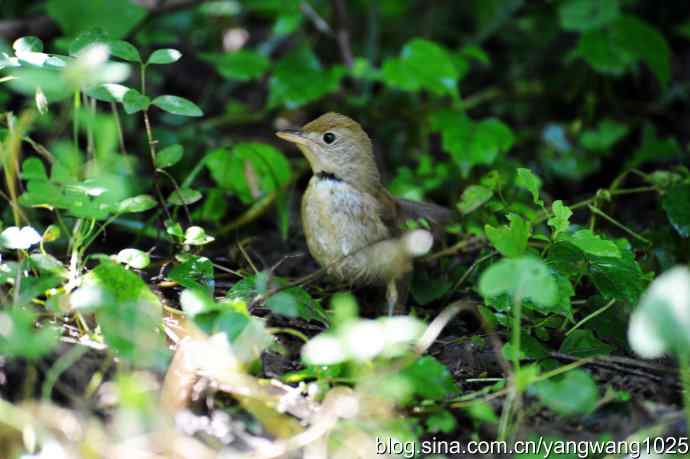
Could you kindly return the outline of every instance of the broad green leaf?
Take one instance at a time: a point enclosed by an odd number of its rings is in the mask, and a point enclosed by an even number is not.
[[[201,227],[197,226],[189,226],[185,231],[184,244],[198,246],[204,245],[209,243],[215,240],[215,238],[207,234],[205,230]]]
[[[157,106],[167,112],[178,115],[194,117],[198,117],[203,115],[203,111],[195,104],[189,100],[178,96],[170,95],[163,95],[155,98],[151,103]]]
[[[576,329],[564,339],[559,350],[560,352],[580,358],[584,358],[604,354],[610,354],[614,348],[595,337],[591,330],[583,329]]]
[[[34,268],[39,270],[42,273],[53,274],[65,279],[69,277],[69,272],[62,262],[53,256],[45,253],[32,253],[29,258],[30,265]]]
[[[605,239],[595,234],[590,229],[583,229],[571,234],[564,233],[560,235],[559,240],[565,241],[570,243],[577,247],[584,252],[590,255],[596,256],[617,258],[621,256],[619,248],[613,241]]]
[[[135,113],[139,111],[148,109],[151,102],[149,98],[143,95],[136,90],[130,88],[125,94],[123,98],[123,102],[124,108],[126,113],[131,114]]]
[[[493,191],[489,188],[479,185],[471,185],[463,191],[460,202],[457,205],[458,209],[464,214],[468,214],[480,207],[493,196]]]
[[[212,63],[215,69],[225,78],[243,81],[247,81],[252,79],[261,77],[269,67],[270,63],[269,59],[262,54],[254,51],[246,50],[239,50],[237,51],[220,54],[205,54],[202,57]]]
[[[324,324],[328,324],[329,320],[327,315],[319,302],[312,298],[310,294],[302,287],[291,287],[271,296],[267,299],[266,304],[273,312],[291,317],[299,317],[305,320],[313,320],[318,321]],[[246,277],[234,285],[226,294],[227,299],[241,299],[247,302],[253,301],[257,295],[266,293],[268,289],[268,285],[266,285],[267,277],[265,273],[261,272],[254,276]],[[281,287],[287,284],[287,280],[279,277],[274,277],[272,280],[276,287]],[[272,299],[280,293],[285,293],[276,299]]]
[[[538,396],[545,405],[554,411],[561,415],[566,416],[577,414],[586,414],[592,412],[596,407],[599,398],[596,384],[589,373],[579,369],[575,369],[568,372],[559,378],[553,378],[542,381],[530,387],[529,391]]]
[[[553,306],[558,300],[558,288],[555,278],[546,265],[539,258],[529,257],[504,259],[488,267],[482,274],[479,281],[479,292],[486,299],[493,298],[506,293],[515,300],[521,302],[528,299],[534,304],[544,307]]]
[[[112,55],[131,62],[141,62],[141,57],[139,51],[131,44],[125,41],[121,40],[112,40],[107,42],[108,44]]]
[[[676,159],[681,159],[684,154],[683,150],[675,138],[669,137],[663,138],[657,137],[656,128],[650,123],[646,123],[643,129],[643,135],[642,144],[634,153],[632,159],[626,162],[625,168],[636,168],[643,164],[650,162],[668,161]]]
[[[552,229],[552,239],[555,239],[559,233],[563,233],[568,229],[570,224],[569,220],[572,215],[572,210],[567,206],[563,204],[562,200],[553,201],[552,208],[552,216],[548,218],[547,223]]]
[[[153,197],[149,195],[144,194],[129,198],[127,198],[119,203],[118,202],[117,209],[117,213],[132,213],[143,212],[153,208],[157,206],[157,201]]]
[[[86,91],[87,95],[101,101],[108,102],[115,102],[124,103],[124,97],[131,88],[119,84],[111,83],[106,83],[91,88]]]
[[[596,129],[584,131],[580,137],[580,141],[583,147],[591,151],[598,152],[607,152],[620,140],[628,134],[629,129],[626,125],[609,119],[605,119],[599,123]]]
[[[648,282],[639,265],[635,260],[633,254],[628,250],[623,250],[618,258],[610,257],[602,257],[590,256],[590,265],[588,274],[594,284],[604,298],[609,299],[613,298],[633,304],[637,302]]]
[[[86,2],[79,0],[49,0],[46,4],[47,13],[56,21],[66,36],[75,36],[88,29],[96,28],[101,29],[114,39],[119,39],[127,35],[146,15],[146,9],[142,6],[129,0],[90,0]]]
[[[167,200],[169,204],[180,206],[193,204],[202,198],[201,192],[191,188],[181,188],[173,191],[169,196]]]
[[[457,422],[454,416],[450,412],[446,410],[442,410],[433,414],[427,418],[426,424],[428,429],[428,432],[433,433],[443,432],[448,434],[454,431],[457,425]]]
[[[487,165],[492,164],[497,158],[499,154],[507,151],[513,146],[514,138],[511,129],[499,120],[492,118],[488,118],[478,122],[473,122],[463,113],[452,110],[443,109],[432,113],[430,121],[433,130],[441,133],[443,149],[450,153],[465,175],[476,165],[482,164]]]
[[[662,86],[666,86],[670,78],[670,48],[663,35],[655,28],[637,17],[625,14],[618,19],[605,29],[593,30],[585,33],[581,36],[577,47],[576,54],[580,55],[598,72],[620,75],[627,70],[635,62],[642,61],[650,68]]]
[[[404,378],[412,385],[413,393],[425,399],[434,400],[441,400],[457,392],[458,388],[451,374],[447,368],[435,358],[431,356],[423,356],[414,361],[415,362],[401,370],[400,374]]]
[[[485,224],[485,232],[487,237],[494,247],[503,255],[507,257],[517,257],[523,254],[527,247],[527,243],[531,234],[531,228],[529,223],[516,214],[509,214],[507,217],[510,222],[509,226],[505,225],[497,228]]]
[[[159,151],[156,156],[155,163],[156,167],[160,168],[164,168],[173,166],[182,158],[183,154],[183,147],[178,144],[174,144],[166,147]]]
[[[458,96],[457,85],[459,74],[448,51],[437,43],[420,38],[414,38],[403,47],[399,58],[390,58],[384,61],[381,74],[384,82],[390,86],[407,91],[417,91],[424,89],[438,95],[448,94]]]
[[[317,58],[309,48],[303,46],[292,51],[277,62],[269,80],[269,96],[268,107],[284,106],[289,109],[295,109],[335,91],[339,88],[341,78],[346,73],[343,67],[335,66],[327,70],[323,69]]]
[[[559,15],[561,27],[566,30],[584,32],[589,30],[598,29],[610,23],[618,18],[620,14],[620,9],[618,0],[564,0],[559,7]]]
[[[147,267],[150,263],[150,257],[148,253],[137,249],[131,248],[127,248],[122,250],[117,254],[116,259],[118,262],[126,265],[132,268],[139,269],[143,269]]]
[[[237,143],[230,152],[222,147],[209,153],[205,164],[213,178],[219,186],[236,194],[244,203],[249,204],[261,195],[273,192],[289,181],[291,174],[290,164],[282,153],[271,145],[258,143]],[[251,189],[257,185],[258,189]]]
[[[414,272],[412,282],[410,287],[410,291],[415,300],[421,305],[426,305],[446,294],[453,285],[450,281],[439,276],[431,276],[425,271],[418,271],[420,270]]]
[[[89,46],[98,43],[105,44],[110,40],[107,34],[101,28],[88,28],[77,35],[70,44],[68,49],[69,55],[74,56],[78,55],[80,51]]]
[[[213,294],[214,284],[214,268],[212,263],[209,258],[191,255],[177,264],[167,273],[166,278],[176,282],[186,288],[193,289],[200,289],[204,291],[209,295]],[[184,234],[179,234],[180,238],[184,238]]]
[[[541,179],[530,170],[523,168],[518,168],[515,183],[519,187],[528,190],[531,194],[535,204],[543,205],[543,201],[539,198],[539,194],[542,184]]]
[[[662,205],[670,222],[678,233],[683,237],[688,238],[690,231],[690,184],[677,184],[667,190],[662,200]]]
[[[111,261],[104,261],[85,276],[81,286],[70,294],[70,303],[78,310],[94,310],[99,326],[109,347],[122,358],[139,365],[147,366],[158,363],[166,349],[158,329],[161,325],[161,315],[162,305],[156,296],[138,275]]]
[[[22,179],[27,180],[47,180],[48,178],[44,163],[38,158],[34,157],[30,157],[23,161],[22,165],[21,174]]]
[[[173,63],[179,60],[182,56],[181,52],[175,49],[159,49],[153,52],[149,57],[146,64],[168,64]]]
[[[670,80],[671,64],[670,62],[671,56],[670,48],[662,33],[656,28],[642,20],[632,15],[627,15],[621,17],[613,26],[614,40],[618,41],[628,53],[643,61],[652,71],[662,86],[666,86]]]
[[[44,325],[40,328],[35,327],[36,316],[30,310],[21,308],[11,308],[0,311],[0,323],[2,323],[2,333],[0,333],[0,354],[10,359],[23,358],[35,360],[40,358],[54,350],[58,343],[60,331],[57,327]]]

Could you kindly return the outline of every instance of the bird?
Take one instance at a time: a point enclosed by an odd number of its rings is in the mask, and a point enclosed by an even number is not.
[[[373,152],[372,141],[359,123],[342,114],[329,111],[298,129],[286,129],[275,132],[278,137],[296,145],[308,161],[312,174],[301,201],[301,220],[309,252],[330,277],[354,285],[385,285],[388,315],[405,313],[404,305],[413,259],[428,253],[433,244],[433,234],[425,229],[405,230],[401,227],[407,220],[423,218],[433,225],[442,225],[450,219],[451,211],[439,205],[396,198],[383,185]]]

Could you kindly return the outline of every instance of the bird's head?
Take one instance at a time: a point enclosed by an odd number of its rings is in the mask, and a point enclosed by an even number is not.
[[[280,138],[296,144],[308,160],[314,174],[325,173],[334,175],[340,179],[364,190],[371,190],[380,185],[380,177],[373,154],[372,144],[370,139],[359,123],[341,114],[331,112],[323,115],[305,125],[300,129],[290,129],[278,131],[276,135]]]

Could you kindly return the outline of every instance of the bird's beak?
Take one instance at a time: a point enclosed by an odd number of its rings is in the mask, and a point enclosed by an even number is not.
[[[276,132],[277,137],[290,142],[300,145],[305,145],[308,143],[308,139],[305,136],[301,130],[293,129],[287,129],[281,130]]]

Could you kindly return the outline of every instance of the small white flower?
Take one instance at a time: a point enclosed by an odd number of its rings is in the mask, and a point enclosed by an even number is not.
[[[4,230],[0,235],[0,245],[8,249],[28,249],[32,246],[41,242],[41,235],[30,226],[26,226],[20,229],[19,227],[13,226]]]
[[[667,351],[672,350],[672,346],[680,344],[678,340],[682,340],[690,344],[690,271],[687,267],[679,266],[664,273],[657,278],[643,296],[637,308],[632,314],[628,330],[628,338],[631,348],[639,355],[646,358],[659,358]]]

